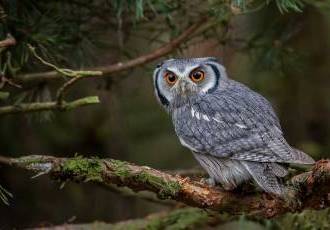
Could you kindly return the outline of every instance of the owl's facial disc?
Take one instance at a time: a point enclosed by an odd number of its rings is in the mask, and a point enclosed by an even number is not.
[[[170,88],[170,90],[174,95],[184,97],[194,94],[196,95],[200,91],[200,87],[203,82],[204,81],[206,76],[205,71],[199,66],[194,66],[190,68],[189,68],[179,71],[175,69],[168,68],[166,72],[165,73],[164,78]]]
[[[213,92],[218,89],[225,82],[226,74],[224,67],[213,58],[204,58],[180,59],[171,59],[163,61],[160,65],[158,65],[154,73],[154,83],[156,95],[159,101],[165,108],[169,108],[170,105],[178,105],[178,101],[184,102],[186,98],[190,97],[192,98],[205,95]]]

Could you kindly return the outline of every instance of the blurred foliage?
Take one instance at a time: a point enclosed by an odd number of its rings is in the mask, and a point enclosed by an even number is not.
[[[323,230],[330,229],[330,209],[326,209],[324,210],[319,211],[311,210],[306,210],[300,213],[294,213],[286,214],[286,215],[279,218],[278,217],[276,221],[266,221],[266,229],[273,230],[283,230],[287,229],[298,230]]]

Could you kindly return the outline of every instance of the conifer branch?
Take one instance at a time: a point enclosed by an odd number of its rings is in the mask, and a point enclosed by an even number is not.
[[[166,55],[170,53],[174,50],[178,48],[181,44],[191,37],[192,33],[193,34],[205,24],[207,20],[206,18],[202,18],[201,20],[194,24],[190,26],[177,37],[166,44],[148,53],[136,58],[129,60],[125,62],[120,62],[113,64],[105,66],[101,66],[93,68],[90,70],[101,72],[98,75],[86,74],[86,77],[98,77],[115,73],[128,70],[135,67],[139,66],[157,59]],[[48,80],[61,79],[63,73],[64,75],[68,74],[66,69],[60,69],[53,65],[49,63],[46,64],[51,66],[49,67],[55,68],[55,70],[46,72],[25,74],[19,75],[14,78],[20,82],[24,82],[43,81]],[[73,71],[76,73],[82,71]]]
[[[106,185],[112,184],[129,187],[136,192],[144,190],[154,192],[161,199],[170,199],[181,202],[194,207],[205,208],[220,212],[227,212],[234,215],[245,213],[250,216],[271,218],[289,212],[298,212],[304,209],[322,209],[330,206],[330,201],[329,197],[330,189],[330,160],[322,160],[316,163],[312,170],[293,177],[288,183],[288,193],[285,200],[263,193],[244,193],[226,192],[217,187],[211,187],[203,183],[179,176],[174,176],[158,170],[145,166],[139,166],[126,162],[109,159],[98,159],[94,158],[90,159],[80,157],[70,158],[59,158],[48,156],[33,155],[19,158],[10,158],[0,157],[0,163],[8,164],[36,172],[38,175],[49,173],[53,179],[64,181],[84,182],[90,181]]]

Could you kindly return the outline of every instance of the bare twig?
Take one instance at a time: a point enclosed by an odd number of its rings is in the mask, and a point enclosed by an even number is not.
[[[85,77],[95,77],[100,76],[107,75],[131,69],[131,68],[139,66],[157,59],[168,54],[177,48],[185,41],[194,33],[200,28],[201,28],[208,19],[204,18],[189,27],[184,31],[176,38],[164,45],[153,51],[149,53],[128,61],[124,62],[119,62],[115,64],[104,66],[100,66],[91,69],[94,71],[98,71],[102,72],[102,75],[93,75],[89,74]],[[24,82],[41,81],[46,80],[61,79],[61,74],[66,74],[68,73],[66,69],[60,69],[56,66],[48,65],[51,63],[43,63],[55,69],[55,71],[44,72],[40,73],[35,73],[19,75],[14,78],[19,81]],[[78,71],[74,71],[75,73],[80,72]]]
[[[69,69],[66,69],[60,68],[53,64],[48,62],[38,55],[34,47],[29,44],[28,43],[28,47],[34,56],[41,62],[45,65],[46,65],[54,69],[60,74],[67,77],[70,77],[71,79],[63,84],[64,85],[58,89],[56,96],[57,105],[61,108],[64,102],[64,94],[67,89],[80,79],[87,76],[95,76],[102,75],[102,71],[86,71],[88,70],[81,71],[77,71]]]
[[[80,79],[83,79],[80,77],[76,77],[72,78],[68,81],[63,84],[58,90],[56,94],[56,100],[58,105],[61,106],[62,106],[64,99],[64,94],[67,89]]]
[[[22,86],[21,85],[16,83],[11,79],[8,78],[3,75],[0,75],[0,89],[4,87],[7,84],[16,88],[22,88]]]
[[[48,62],[38,55],[34,47],[29,44],[28,43],[28,47],[29,49],[36,58],[45,65],[50,67],[54,69],[59,74],[63,76],[72,77],[79,78],[77,77],[95,76],[102,75],[102,72],[100,71],[75,70],[67,69],[60,68],[53,64]]]
[[[5,48],[7,47],[16,45],[16,40],[11,34],[7,34],[7,35],[6,39],[0,41],[0,48]]]
[[[95,104],[99,103],[99,100],[97,96],[91,96],[82,98],[69,102],[63,102],[60,106],[56,101],[54,102],[44,102],[26,103],[10,106],[6,106],[0,107],[0,116],[3,115],[21,113],[26,113],[43,111],[52,110],[59,110],[59,111],[75,109],[75,108],[88,105]]]
[[[111,184],[115,184],[119,186],[126,186],[135,191],[147,190],[156,193],[159,198],[164,199],[170,199],[182,202],[188,205],[218,211],[224,211],[234,215],[244,213],[250,216],[271,218],[289,212],[298,212],[304,209],[319,209],[330,207],[330,201],[329,197],[330,189],[330,160],[324,160],[317,162],[311,171],[297,175],[290,180],[288,186],[288,200],[285,201],[277,197],[266,194],[251,193],[247,194],[228,192],[223,191],[216,187],[210,187],[200,182],[179,176],[175,176],[144,166],[139,166],[121,161],[109,159],[88,159],[79,157],[73,158],[59,158],[48,156],[40,156],[36,155],[18,158],[8,159],[10,164],[40,173],[49,173],[55,179],[64,181],[69,180],[77,182],[92,181],[106,185]],[[2,160],[3,164],[8,162]]]

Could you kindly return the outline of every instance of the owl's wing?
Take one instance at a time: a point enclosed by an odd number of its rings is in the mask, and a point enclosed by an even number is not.
[[[208,96],[193,104],[191,113],[192,117],[190,126],[194,135],[189,138],[180,138],[181,142],[192,149],[192,150],[219,157],[223,157],[240,160],[244,160],[262,162],[287,162],[292,163],[309,164],[314,162],[312,158],[300,151],[293,148],[287,143],[283,137],[279,121],[270,104],[265,98],[239,83],[233,81],[232,86]]]

